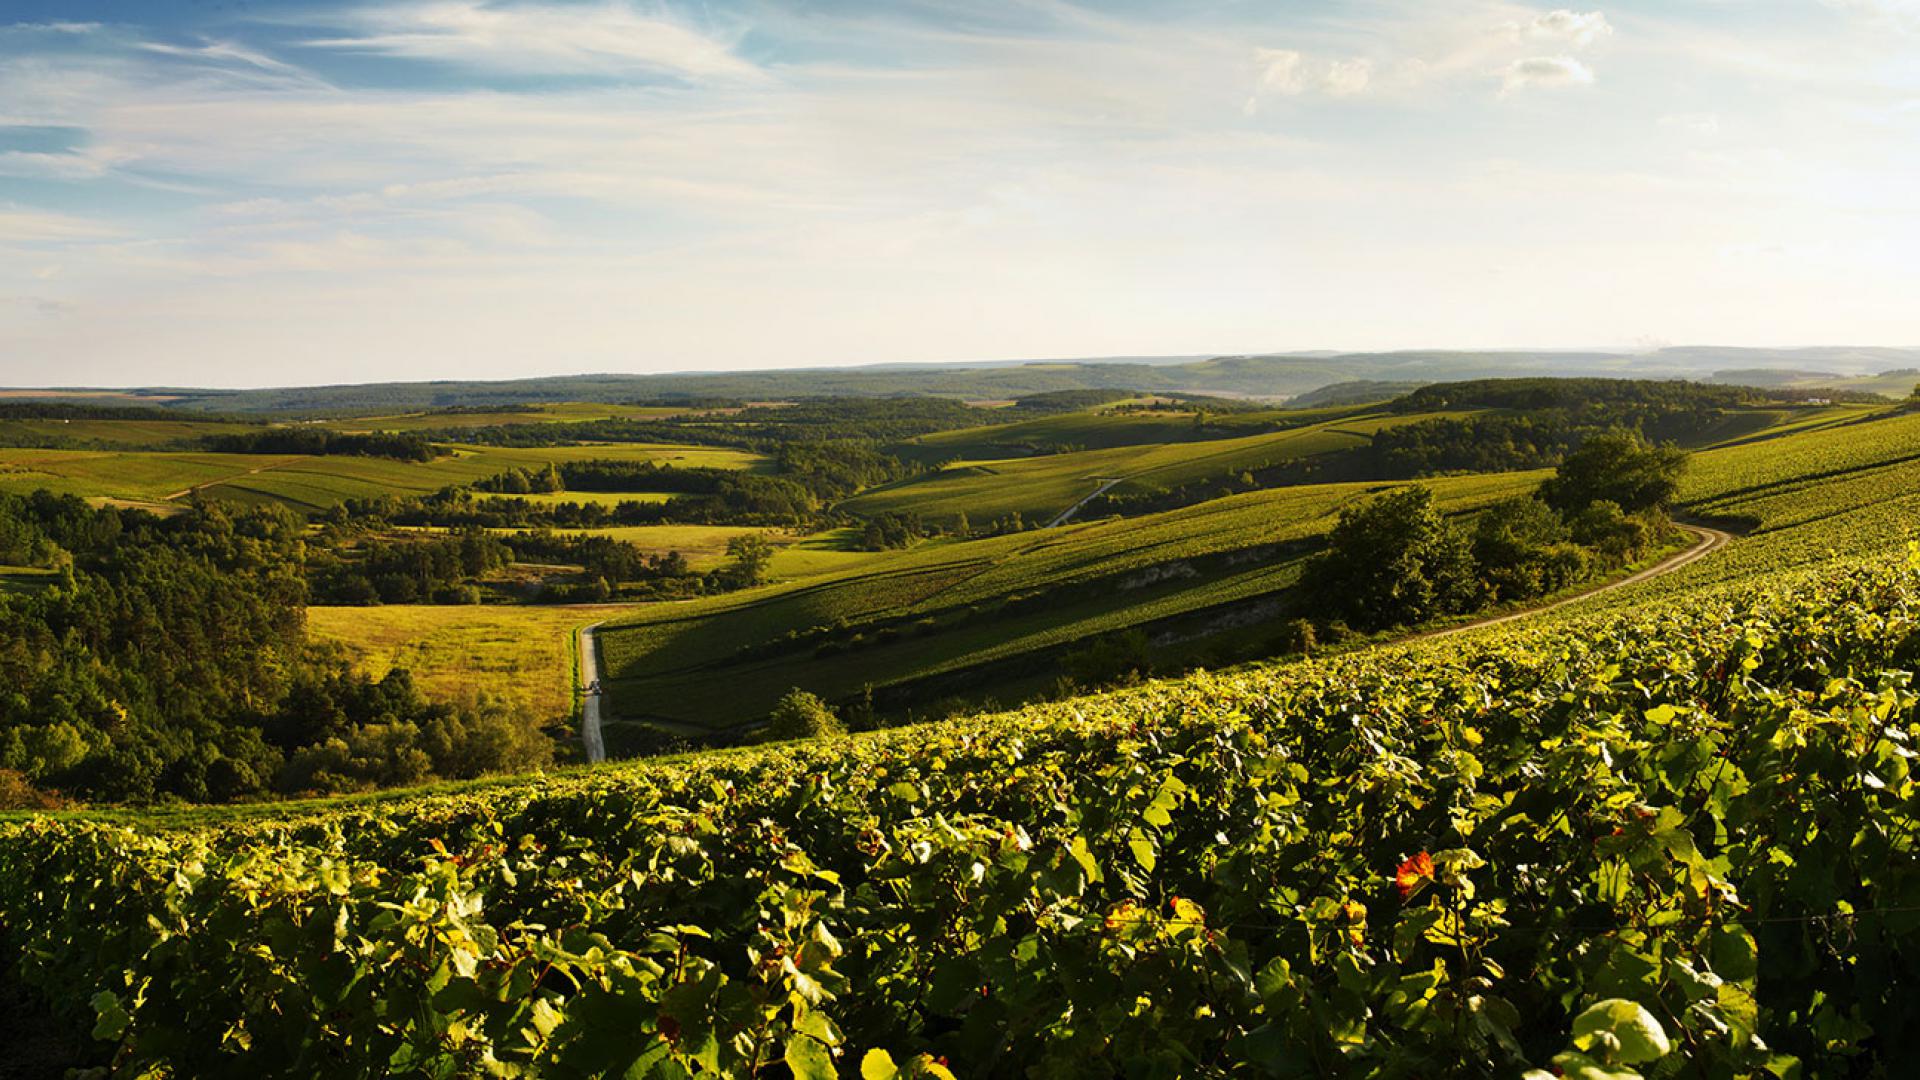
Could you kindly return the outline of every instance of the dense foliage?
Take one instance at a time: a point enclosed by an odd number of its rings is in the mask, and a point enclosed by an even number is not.
[[[26,498],[0,495],[0,544],[9,556],[60,568],[59,583],[30,593],[0,596],[0,768],[17,771],[33,784],[98,799],[141,801],[167,796],[216,801],[276,791],[332,790],[537,765],[551,756],[546,738],[521,739],[535,721],[482,701],[461,709],[422,701],[401,675],[377,695],[368,680],[305,642],[304,527],[289,511],[271,506],[232,511],[205,505],[165,519],[137,510],[93,509],[77,498],[40,493]],[[301,755],[338,749],[340,760],[319,784]],[[373,759],[417,749],[429,765],[397,771]],[[443,753],[418,748],[424,740],[445,748]]]
[[[209,448],[220,452],[255,454],[340,455],[380,457],[398,460],[424,462],[433,460],[439,452],[429,440],[415,433],[382,432],[349,434],[313,427],[277,427],[241,433],[209,436],[205,441]]]
[[[1920,651],[1920,568],[1847,571],[1604,621],[1188,681],[1016,715],[738,753],[288,821],[152,832],[78,821],[24,821],[0,834],[0,915],[18,974],[122,1070],[201,1076],[852,1074],[1415,1076],[1506,1075],[1550,1063],[1574,1076],[1892,1075],[1920,1015],[1908,987],[1920,973],[1912,910],[1920,904],[1913,743],[1920,733],[1909,673]]]

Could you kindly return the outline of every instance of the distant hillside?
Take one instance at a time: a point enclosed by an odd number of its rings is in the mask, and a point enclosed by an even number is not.
[[[999,400],[1052,391],[1106,389],[1284,399],[1338,384],[1368,381],[1405,385],[1525,376],[1704,379],[1733,369],[1747,382],[1800,385],[1808,371],[1820,371],[1832,385],[1848,386],[1884,370],[1920,366],[1920,349],[1842,348],[1769,350],[1681,346],[1644,353],[1589,351],[1423,351],[1244,355],[1197,359],[1175,357],[946,364],[891,364],[844,368],[644,375],[603,374],[496,381],[434,381],[243,390],[152,388],[125,391],[126,397],[175,409],[338,416],[445,408],[555,402],[671,401],[698,398],[776,400],[799,397],[923,395]]]

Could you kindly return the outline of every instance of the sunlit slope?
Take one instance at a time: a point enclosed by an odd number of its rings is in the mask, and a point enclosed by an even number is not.
[[[1171,512],[963,542],[940,542],[877,557],[851,570],[760,590],[642,610],[601,631],[616,713],[708,726],[725,726],[757,719],[787,689],[799,685],[829,696],[844,696],[1017,658],[1110,631],[1164,623],[1274,596],[1295,582],[1309,541],[1330,527],[1340,507],[1379,489],[1381,485],[1341,484],[1279,489],[1220,499]],[[1444,506],[1460,511],[1531,489],[1544,473],[1453,478],[1434,483]],[[1017,677],[1045,680],[1045,669]]]
[[[840,505],[849,512],[865,515],[909,510],[931,521],[951,522],[964,513],[976,526],[1016,512],[1029,522],[1047,522],[1113,479],[1115,495],[1164,491],[1187,485],[1222,480],[1288,462],[1363,445],[1381,428],[1455,413],[1396,416],[1377,414],[1345,417],[1281,431],[1218,439],[1108,448],[1002,460],[957,462],[930,474],[861,494]],[[1108,420],[1126,426],[1133,419],[1093,417],[1094,422]]]
[[[348,498],[365,498],[383,494],[424,495],[450,485],[461,485],[514,468],[539,468],[550,462],[604,458],[730,468],[757,468],[765,465],[762,456],[733,449],[678,445],[622,444],[530,448],[458,447],[450,454],[425,463],[372,457],[178,452],[92,451],[0,449],[0,490],[25,494],[41,487],[65,494],[136,499],[183,498],[197,490],[209,497],[246,502],[280,502],[302,510],[319,510]]]

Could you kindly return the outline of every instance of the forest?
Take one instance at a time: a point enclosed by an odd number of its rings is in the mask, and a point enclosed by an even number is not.
[[[164,519],[140,510],[92,509],[77,497],[0,496],[0,560],[58,570],[57,583],[0,604],[0,674],[8,691],[0,699],[0,765],[32,785],[96,800],[142,802],[165,797],[209,801],[312,792],[335,792],[536,767],[552,759],[552,743],[531,718],[484,699],[454,705],[427,701],[414,691],[404,671],[374,682],[306,641],[303,523],[283,509],[200,507]]]

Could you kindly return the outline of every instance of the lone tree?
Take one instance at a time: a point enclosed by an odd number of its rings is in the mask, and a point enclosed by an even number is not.
[[[765,731],[768,738],[775,740],[799,739],[844,734],[845,729],[834,710],[815,694],[793,687],[776,705],[770,715]]]
[[[733,559],[732,573],[744,584],[759,584],[767,579],[768,569],[774,550],[770,541],[762,533],[749,533],[735,536],[727,541],[726,554]]]
[[[1627,514],[1668,507],[1675,495],[1688,455],[1673,445],[1652,446],[1634,432],[1612,432],[1592,437],[1561,461],[1555,476],[1542,484],[1539,494],[1543,501],[1571,517],[1595,502],[1612,502]]]
[[[1429,489],[1411,486],[1380,496],[1365,504],[1345,508],[1329,536],[1328,547],[1308,565],[1305,582],[1323,610],[1344,615],[1353,624],[1370,630],[1416,622],[1469,609],[1477,593],[1475,569],[1468,540],[1436,510]]]

